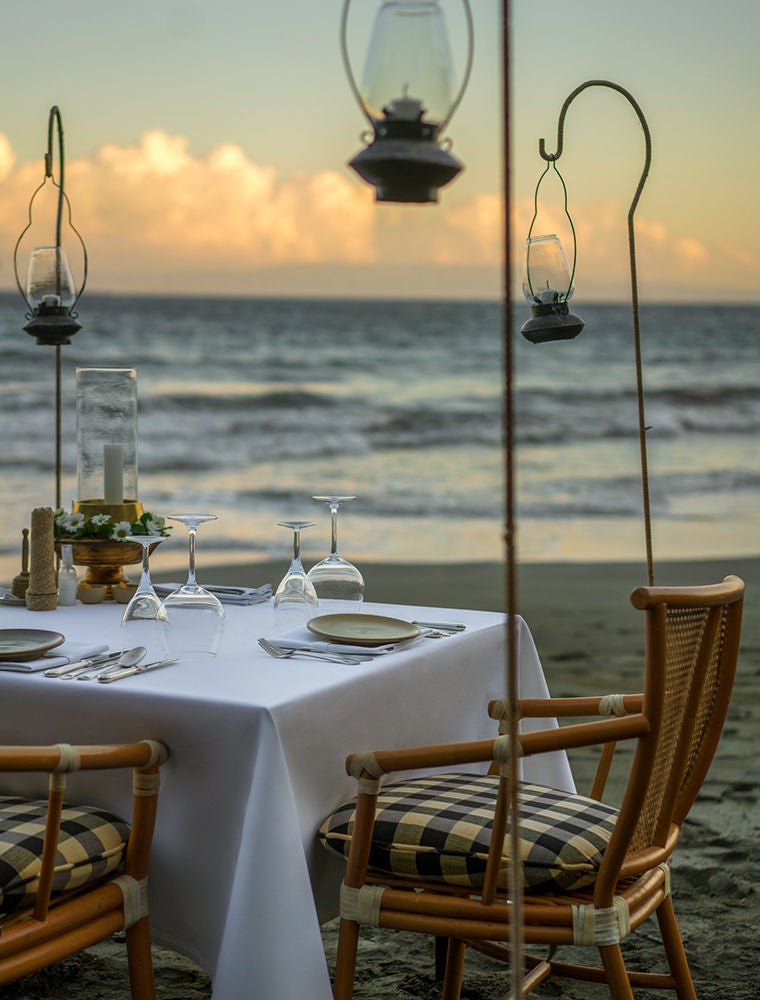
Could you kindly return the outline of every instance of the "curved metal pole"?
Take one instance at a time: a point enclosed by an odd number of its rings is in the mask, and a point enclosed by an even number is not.
[[[561,156],[563,150],[564,122],[567,111],[573,100],[583,91],[593,86],[602,86],[616,91],[626,98],[636,113],[642,128],[645,140],[645,162],[628,214],[628,234],[635,359],[636,370],[642,491],[648,582],[650,586],[654,583],[653,557],[646,434],[648,430],[645,419],[643,380],[643,367],[641,350],[634,222],[634,215],[651,165],[651,136],[643,111],[630,93],[620,85],[606,80],[590,80],[577,87],[566,99],[562,107],[558,121],[557,145],[555,153],[547,153],[544,139],[539,139],[539,153],[543,159],[553,163]]]
[[[61,240],[64,194],[64,135],[62,118],[58,106],[53,106],[50,111],[48,126],[48,149],[45,155],[45,176],[54,180],[52,166],[53,134],[53,123],[57,121],[57,128],[59,155],[59,166],[58,199],[56,219],[56,247],[61,247]],[[57,284],[57,295],[61,296],[61,285],[59,268],[56,276]]]
[[[56,222],[56,248],[61,247],[64,194],[64,137],[62,117],[57,106],[50,109],[48,128],[48,149],[45,155],[45,177],[54,180],[52,166],[53,132],[54,119],[57,123],[59,158],[59,174]],[[55,365],[55,439],[56,443],[55,460],[56,510],[61,507],[62,453],[61,447],[62,431],[62,380],[61,375],[62,361],[61,346],[56,344]],[[56,249],[56,292],[60,301],[62,301],[62,284],[60,266],[60,253]]]

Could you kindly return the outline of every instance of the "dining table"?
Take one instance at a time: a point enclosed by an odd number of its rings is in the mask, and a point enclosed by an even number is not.
[[[363,612],[405,621],[457,622],[466,628],[443,636],[426,636],[355,664],[333,663],[305,657],[272,658],[257,641],[279,636],[271,600],[253,605],[225,605],[224,632],[217,656],[203,659],[181,658],[174,664],[107,684],[0,669],[0,731],[4,745],[117,743],[155,737],[167,743],[171,756],[163,768],[149,879],[150,918],[154,941],[197,962],[212,978],[214,1000],[304,1000],[330,1000],[331,990],[320,925],[336,914],[343,863],[319,845],[317,832],[323,818],[356,790],[344,767],[347,755],[357,751],[495,737],[497,724],[487,716],[488,700],[505,696],[506,618],[497,612],[364,603]],[[94,641],[119,650],[122,606],[108,602],[33,612],[20,605],[0,607],[0,627],[59,631],[70,641]],[[129,815],[131,785],[110,772],[72,775],[68,795]],[[532,698],[549,696],[546,681],[527,623],[517,619],[518,693]],[[573,791],[573,779],[564,753],[520,760],[525,779]],[[44,778],[25,774],[0,776],[3,793],[45,794]],[[525,727],[545,727],[544,720],[525,720]]]

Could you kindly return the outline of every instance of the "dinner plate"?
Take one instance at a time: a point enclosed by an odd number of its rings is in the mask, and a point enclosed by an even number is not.
[[[420,636],[420,629],[411,623],[393,618],[368,614],[351,614],[347,613],[318,616],[307,622],[308,629],[321,638],[336,642],[370,647],[408,640]]]
[[[15,661],[22,662],[34,659],[64,642],[65,636],[60,633],[54,631],[35,629],[0,629],[0,661]]]

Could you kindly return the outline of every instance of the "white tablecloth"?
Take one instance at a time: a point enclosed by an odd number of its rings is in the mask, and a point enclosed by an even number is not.
[[[276,634],[270,604],[228,608],[224,637],[217,659],[189,661],[106,685],[0,671],[0,730],[4,744],[122,742],[153,736],[167,742],[172,757],[164,768],[150,878],[151,921],[156,942],[186,954],[211,973],[215,1000],[250,1000],[252,992],[267,1000],[330,1000],[331,994],[320,934],[320,921],[335,915],[342,865],[315,842],[315,832],[324,816],[355,789],[344,771],[345,756],[354,751],[489,737],[496,731],[486,712],[488,699],[505,695],[504,618],[497,613],[370,605],[364,610],[405,619],[457,620],[468,624],[465,632],[446,639],[427,639],[403,652],[378,657],[355,667],[303,659],[273,660],[258,647],[257,637]],[[118,649],[121,607],[105,604],[38,613],[10,607],[0,608],[0,627],[54,628],[72,639],[99,639]],[[119,812],[129,808],[129,782],[106,783],[97,775],[79,775],[71,779],[77,799],[90,798]],[[522,695],[540,698],[548,693],[529,629],[519,622],[519,668]],[[526,761],[526,778],[560,787],[573,788],[564,754]],[[29,789],[29,776],[11,780],[1,777],[3,790]]]

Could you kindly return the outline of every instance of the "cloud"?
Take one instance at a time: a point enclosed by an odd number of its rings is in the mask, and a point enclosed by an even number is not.
[[[253,162],[238,144],[224,143],[201,157],[190,152],[186,138],[153,129],[133,144],[106,143],[90,156],[67,161],[67,186],[74,222],[88,245],[91,290],[112,291],[264,292],[284,285],[275,272],[290,276],[294,294],[309,294],[326,286],[327,268],[344,275],[375,269],[378,287],[386,292],[380,274],[406,275],[404,288],[396,281],[390,292],[414,294],[416,275],[440,269],[444,291],[454,276],[463,289],[472,275],[493,275],[491,287],[497,289],[503,251],[503,213],[501,195],[483,191],[463,200],[463,190],[444,189],[438,206],[376,205],[373,190],[342,170],[283,176],[272,165]],[[660,219],[636,218],[637,247],[641,276],[652,290],[692,281],[711,263],[713,286],[758,272],[751,253],[730,256],[685,233],[672,234]],[[578,251],[576,286],[585,296],[624,297],[628,294],[628,261],[625,207],[611,199],[573,205]],[[12,287],[12,249],[26,222],[26,205],[42,179],[42,161],[18,164],[9,140],[0,133],[0,284]],[[30,231],[22,245],[19,264],[32,246],[50,242],[57,190],[48,183],[35,201],[35,225],[43,227],[41,238]],[[512,203],[513,262],[518,281],[524,244],[535,208],[531,196]],[[556,231],[572,256],[572,236],[561,204],[543,204],[533,235]],[[72,264],[76,279],[79,249],[72,245]]]
[[[308,176],[279,177],[274,167],[253,163],[236,144],[224,144],[202,157],[192,156],[185,138],[151,130],[135,145],[104,144],[93,156],[67,162],[66,175],[73,222],[85,238],[91,263],[91,288],[101,277],[107,288],[130,286],[129,272],[143,277],[149,272],[209,274],[289,263],[330,262],[372,262],[375,258],[373,193],[334,170]],[[12,151],[6,138],[0,134],[0,177],[4,171],[7,182],[0,191],[0,238],[11,247],[24,225],[25,206],[42,177],[41,165],[25,164],[15,171]],[[52,227],[53,207],[35,205],[35,217]],[[29,247],[40,242],[30,231]]]
[[[703,244],[692,238],[686,238],[678,239],[675,244],[675,251],[679,258],[687,264],[691,264],[700,265],[708,262],[710,258],[709,252]]]
[[[15,164],[15,157],[11,145],[6,136],[0,133],[0,182],[5,181],[10,174]]]

